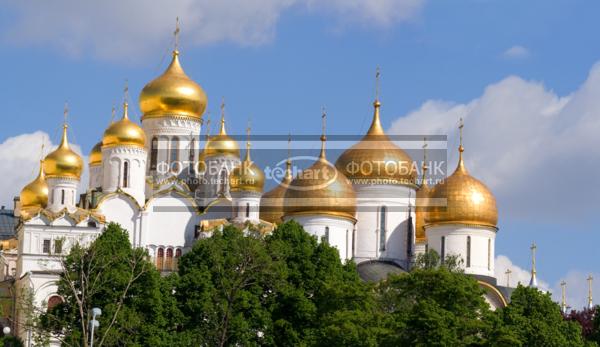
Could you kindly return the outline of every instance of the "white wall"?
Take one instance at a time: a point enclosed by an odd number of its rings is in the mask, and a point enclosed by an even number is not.
[[[140,240],[141,212],[136,202],[126,195],[120,194],[116,194],[107,197],[100,202],[97,208],[99,212],[105,216],[107,224],[110,222],[115,222],[128,231],[130,241],[133,246],[140,246]]]
[[[416,190],[405,186],[393,185],[367,185],[355,184],[354,188],[357,196],[357,214],[355,251],[354,258],[357,263],[375,259],[382,259],[394,261],[407,269],[411,260],[407,257],[408,242],[412,244],[414,249],[415,215],[414,211]],[[386,214],[385,251],[381,246],[380,210],[382,206],[386,206]],[[413,226],[412,226],[413,234],[410,241],[408,239],[409,204],[413,206],[411,210]]]
[[[77,189],[79,182],[79,180],[71,178],[47,178],[48,189],[49,189],[48,209],[53,212],[57,212],[62,210],[65,208],[70,212],[76,211],[76,205],[78,198],[77,193]],[[62,197],[64,191],[64,200]]]
[[[101,163],[100,164],[88,165],[89,171],[89,188],[92,189],[102,187],[103,183],[103,167]]]
[[[242,191],[238,192],[232,192],[232,198],[234,207],[232,217],[237,221],[244,222],[246,221],[257,222],[259,221],[260,205],[260,201],[262,193],[249,191]],[[249,217],[246,216],[247,204],[249,205]]]
[[[495,241],[496,233],[496,229],[489,227],[471,225],[451,224],[436,225],[426,226],[427,241],[429,249],[434,250],[441,255],[441,251],[442,237],[445,237],[445,255],[458,255],[463,261],[463,266],[466,274],[475,274],[494,277]],[[471,247],[470,266],[467,266],[467,238],[471,236]],[[489,244],[489,253],[488,250],[488,242]]]
[[[116,146],[112,147],[102,147],[103,183],[103,192],[114,192],[119,188],[131,195],[137,200],[138,204],[143,205],[145,201],[145,188],[146,166],[147,153],[145,149],[134,146]],[[128,186],[124,186],[124,175],[125,173],[124,166],[128,162],[129,168]]]
[[[337,248],[340,256],[343,261],[352,259],[352,239],[354,227],[354,223],[349,219],[325,215],[298,215],[294,216],[288,216],[284,217],[284,221],[295,220],[302,225],[306,232],[317,237],[320,242],[321,238],[326,236],[326,228],[329,227],[329,236],[328,240],[329,244]]]

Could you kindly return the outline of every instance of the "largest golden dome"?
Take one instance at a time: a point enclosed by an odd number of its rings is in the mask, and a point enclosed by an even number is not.
[[[292,180],[291,162],[288,158],[286,162],[286,171],[282,181],[278,186],[267,192],[262,195],[260,203],[260,218],[268,222],[278,224],[282,222],[284,201],[285,194]]]
[[[47,183],[45,179],[43,168],[43,161],[40,161],[40,166],[38,175],[33,181],[28,184],[21,190],[20,195],[21,208],[36,207],[44,208],[47,206],[48,198],[48,187]]]
[[[426,224],[460,224],[486,226],[495,228],[497,225],[498,217],[495,197],[487,187],[481,182],[469,174],[464,164],[462,154],[464,150],[461,144],[459,148],[459,161],[455,172],[433,188],[430,194],[430,198],[436,202],[440,202],[446,199],[446,206],[435,206],[432,210],[426,217]]]
[[[45,157],[43,165],[43,169],[47,178],[73,178],[79,180],[82,172],[83,164],[82,158],[70,148],[67,137],[67,130],[68,126],[64,124],[61,142],[57,149],[52,152]]]
[[[225,121],[223,116],[221,119],[221,125],[220,129],[219,134],[209,137],[209,138],[205,146],[205,157],[208,157],[218,155],[227,155],[234,156],[240,158],[240,151],[238,143],[234,139],[227,135],[225,127]]]
[[[262,193],[265,181],[265,175],[261,168],[256,165],[250,158],[250,147],[248,143],[246,156],[243,162],[232,170],[229,178],[230,188],[230,192],[248,191]]]
[[[342,172],[354,183],[358,182],[368,184],[383,184],[406,185],[416,188],[416,170],[413,164],[412,158],[403,150],[393,143],[385,133],[380,121],[380,103],[377,99],[374,103],[374,113],[372,123],[366,135],[357,143],[343,153],[336,162],[337,169]]]
[[[172,60],[169,66],[164,73],[149,83],[142,89],[139,100],[140,108],[143,114],[142,119],[159,117],[172,115],[185,117],[200,120],[207,106],[207,97],[203,89],[186,75],[180,64],[178,51],[174,51]]]
[[[310,167],[302,171],[290,184],[284,195],[284,216],[307,215],[327,215],[341,217],[355,221],[356,207],[356,196],[351,183],[345,175],[326,159],[325,152],[325,137],[322,138],[323,143],[319,159]]]
[[[121,145],[141,147],[142,149],[145,145],[146,137],[144,132],[140,126],[133,122],[128,117],[128,104],[125,102],[123,106],[123,116],[121,120],[113,123],[105,130],[102,142],[103,147],[121,146]]]

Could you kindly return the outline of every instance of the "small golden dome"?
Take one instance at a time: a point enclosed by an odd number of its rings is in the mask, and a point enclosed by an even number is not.
[[[356,182],[376,184],[392,184],[407,185],[412,187],[416,187],[416,168],[414,167],[412,158],[403,150],[393,143],[385,133],[380,121],[380,103],[376,100],[374,103],[374,113],[372,123],[366,135],[357,143],[343,153],[336,162],[336,168],[352,181]]]
[[[89,165],[93,166],[100,165],[102,162],[102,153],[101,149],[102,145],[102,141],[100,141],[93,147],[89,155]]]
[[[439,201],[438,199],[447,199],[446,206],[436,206],[428,214],[425,220],[427,224],[461,224],[486,226],[495,228],[497,226],[498,216],[495,198],[489,189],[481,182],[470,175],[465,167],[462,154],[464,150],[461,144],[459,148],[459,161],[456,169],[454,173],[442,182],[434,186],[430,194],[430,198]]]
[[[48,187],[47,183],[45,179],[43,168],[43,161],[40,161],[40,166],[38,176],[33,181],[28,184],[21,190],[20,196],[21,208],[36,207],[44,208],[47,206],[48,198]]]
[[[284,216],[305,215],[328,215],[347,218],[355,222],[356,204],[356,196],[351,183],[342,172],[336,169],[336,167],[327,160],[325,154],[325,138],[323,135],[321,153],[319,159],[310,167],[302,171],[290,184],[284,195]]]
[[[145,147],[146,136],[142,128],[128,118],[128,104],[124,102],[124,110],[122,119],[113,123],[105,130],[102,142],[102,147],[122,146],[125,145],[130,146]]]
[[[250,148],[248,143],[246,157],[241,164],[233,169],[229,177],[230,188],[230,192],[249,191],[262,193],[265,181],[265,175],[261,168],[257,166],[254,162],[250,160]]]
[[[265,221],[272,223],[281,223],[284,212],[283,210],[284,202],[284,197],[288,187],[292,180],[291,162],[288,158],[286,162],[286,170],[285,175],[282,181],[278,186],[262,195],[260,203],[260,218]]]
[[[207,97],[203,89],[186,75],[180,64],[178,51],[174,51],[172,60],[169,66],[162,75],[147,84],[142,90],[139,99],[140,108],[143,114],[142,119],[159,117],[172,115],[181,116],[193,119],[200,120],[207,106]]]
[[[205,152],[206,157],[218,155],[229,155],[234,156],[240,158],[240,152],[238,142],[227,135],[225,128],[225,121],[223,116],[221,119],[221,126],[219,134],[210,137],[206,143]]]
[[[43,169],[47,178],[74,178],[79,180],[83,169],[83,161],[81,157],[70,148],[67,137],[67,130],[68,126],[64,124],[61,142],[57,149],[52,152],[45,157],[43,165]]]

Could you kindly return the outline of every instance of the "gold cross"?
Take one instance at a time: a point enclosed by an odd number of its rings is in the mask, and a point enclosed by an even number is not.
[[[322,135],[325,136],[326,126],[326,111],[324,105],[322,108]]]
[[[69,111],[68,102],[65,102],[64,110],[63,114],[64,118],[64,125],[68,124],[67,123],[67,119]]]
[[[537,246],[533,242],[531,246],[530,248],[532,255],[532,261],[533,271],[535,271],[536,262],[535,257]]]
[[[510,287],[510,274],[513,272],[509,269],[508,268],[505,272],[505,273],[507,277],[507,287]]]
[[[222,123],[224,121],[225,99],[223,96],[222,101],[220,106],[221,114],[221,119]]]
[[[115,122],[114,121],[115,116],[116,112],[116,108],[113,104],[112,108],[111,117],[111,123]]]
[[[376,83],[375,87],[376,95],[376,100],[380,99],[379,98],[380,88],[380,69],[378,66],[376,69]]]
[[[423,153],[423,165],[422,165],[424,170],[427,170],[427,164],[426,166],[427,156],[427,150],[428,146],[426,137],[424,137],[423,140],[423,147],[422,145]]]
[[[247,133],[247,137],[248,147],[250,144],[250,137],[251,127],[251,123],[250,119],[248,119],[246,131]]]
[[[460,146],[462,149],[463,143],[463,134],[464,122],[462,116],[459,121],[459,126],[460,142]]]
[[[211,113],[207,112],[206,130],[206,137],[208,138],[209,136],[211,120],[210,119],[210,114]]]
[[[124,94],[124,103],[127,103],[128,101],[128,96],[129,98],[128,91],[129,93],[128,83],[128,79],[125,79]]]
[[[173,34],[174,34],[175,41],[174,46],[175,44],[175,51],[178,51],[179,39],[180,28],[179,23],[179,17],[176,17],[176,28]]]
[[[41,150],[41,156],[40,160],[43,160],[44,156],[44,150],[45,146],[44,139],[42,139]]]

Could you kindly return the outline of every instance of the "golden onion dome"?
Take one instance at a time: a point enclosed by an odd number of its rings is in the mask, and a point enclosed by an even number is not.
[[[128,105],[125,101],[123,108],[123,116],[121,120],[114,122],[105,130],[102,142],[102,147],[125,146],[134,146],[143,148],[145,146],[146,136],[141,127],[129,119],[128,114]]]
[[[262,193],[265,181],[265,175],[261,168],[256,165],[250,158],[250,147],[248,143],[247,147],[246,156],[243,162],[233,169],[229,177],[230,192],[248,191]]]
[[[92,166],[100,165],[102,162],[102,150],[101,152],[102,145],[102,141],[99,142],[95,144],[89,155],[89,165]]]
[[[36,207],[44,208],[47,206],[48,198],[48,186],[45,177],[43,169],[43,161],[40,161],[40,166],[38,175],[33,181],[28,184],[21,190],[20,195],[21,208]]]
[[[284,197],[288,187],[292,180],[291,162],[288,158],[286,162],[286,171],[282,181],[278,186],[262,195],[260,203],[260,217],[261,219],[271,223],[281,223],[284,212],[283,209],[284,201]]]
[[[454,173],[438,184],[434,186],[430,194],[430,198],[439,201],[446,198],[446,206],[434,206],[431,212],[429,212],[425,220],[428,225],[447,224],[460,224],[484,226],[495,228],[497,226],[498,216],[495,198],[489,189],[480,181],[470,175],[465,167],[462,154],[464,150],[461,144],[459,148],[459,161],[456,169]]]
[[[140,108],[143,114],[142,119],[174,115],[197,120],[200,120],[207,106],[207,97],[203,89],[186,75],[179,61],[179,53],[175,50],[170,64],[163,74],[147,84],[142,90],[139,99]]]
[[[207,142],[205,148],[205,157],[220,155],[240,157],[240,151],[238,143],[234,139],[227,135],[225,127],[225,121],[223,116],[221,119],[221,125],[220,129],[219,134],[210,137]]]
[[[418,243],[422,243],[426,242],[426,234],[424,226],[427,216],[429,209],[429,198],[431,191],[431,189],[427,183],[426,179],[426,175],[427,167],[423,164],[423,177],[421,185],[416,192],[415,224],[415,241]]]
[[[47,178],[74,178],[78,180],[80,179],[83,167],[83,161],[81,157],[70,148],[67,136],[67,130],[68,126],[64,124],[61,142],[57,149],[47,155],[44,160],[43,169]]]
[[[325,138],[323,135],[321,153],[318,160],[310,167],[302,171],[290,184],[284,195],[284,216],[307,215],[327,215],[341,217],[355,221],[356,207],[356,195],[351,183],[345,175],[326,159],[325,152]]]
[[[342,172],[354,183],[358,182],[376,184],[396,184],[416,187],[416,179],[417,173],[411,157],[403,150],[393,143],[385,133],[381,124],[380,117],[380,103],[377,99],[374,103],[374,113],[371,125],[365,136],[357,143],[343,153],[336,162],[337,169]]]

